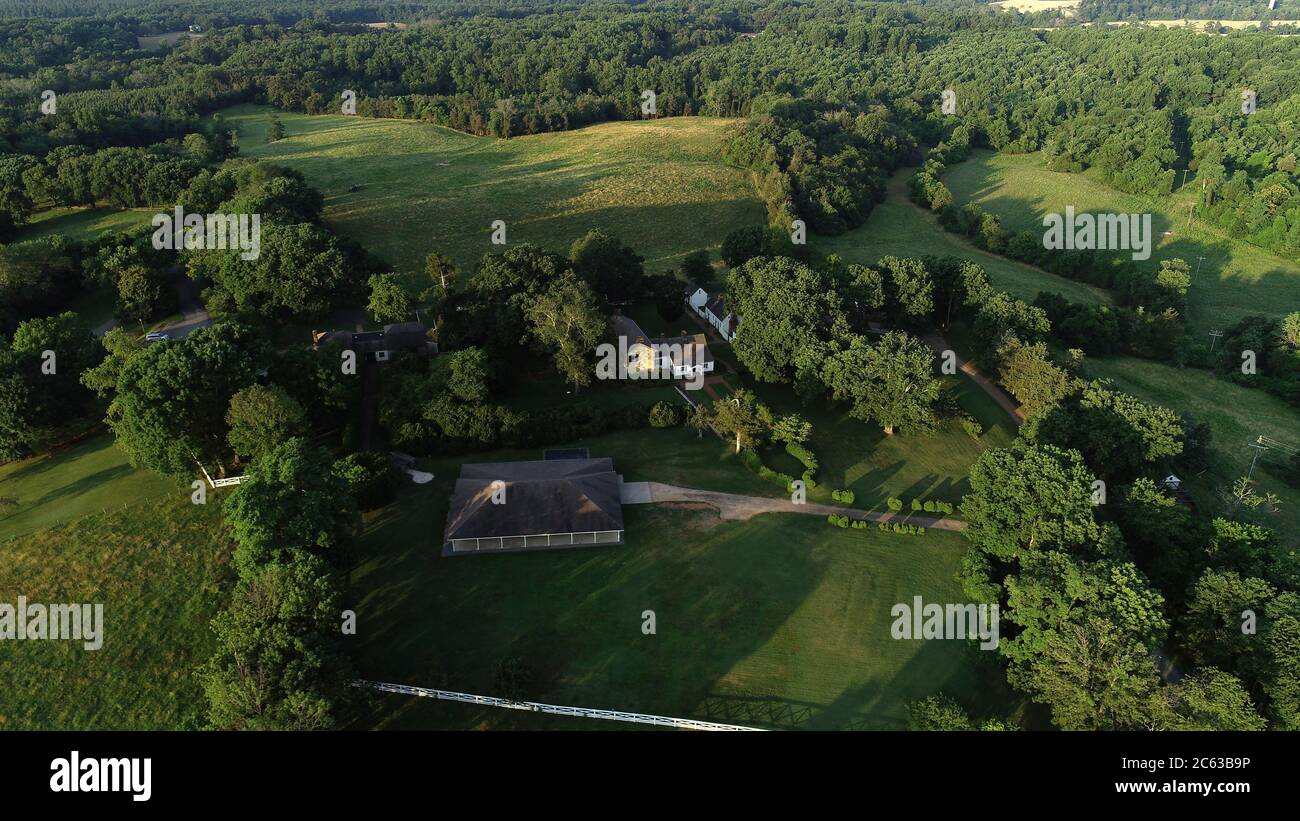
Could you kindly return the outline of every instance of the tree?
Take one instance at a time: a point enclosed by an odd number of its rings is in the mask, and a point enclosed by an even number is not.
[[[1199,670],[1185,678],[1182,682],[1167,688],[1167,696],[1176,717],[1174,729],[1187,730],[1259,731],[1266,728],[1267,722],[1257,711],[1248,693],[1239,678],[1210,666]]]
[[[980,455],[970,472],[971,491],[962,501],[961,510],[968,523],[965,535],[984,552],[1004,562],[1014,561],[1032,553],[1050,548],[1080,551],[1100,541],[1101,531],[1094,517],[1092,501],[1092,476],[1077,454],[1051,446],[1037,446],[1020,443],[1011,448],[990,450]]]
[[[336,727],[352,699],[353,670],[339,643],[339,614],[343,607],[331,570],[319,559],[298,551],[291,554],[283,564],[272,564],[252,569],[237,583],[229,609],[212,619],[217,646],[213,655],[201,669],[199,677],[209,703],[209,720],[214,728],[232,730],[318,730]]]
[[[697,437],[702,439],[703,433],[707,430],[712,428],[712,415],[708,406],[701,402],[701,403],[694,405],[688,413],[686,420],[687,426],[697,431]]]
[[[226,415],[232,395],[255,382],[264,352],[264,343],[248,329],[226,322],[195,330],[184,339],[152,345],[132,355],[122,365],[107,421],[133,465],[172,475],[189,477],[195,468],[195,459],[219,461],[228,453]]]
[[[909,729],[917,731],[965,731],[973,729],[973,724],[965,709],[952,697],[941,693],[912,703],[908,707]]]
[[[744,319],[733,344],[736,357],[762,382],[790,382],[795,376],[801,357],[819,349],[817,344],[847,333],[847,325],[837,294],[826,286],[821,275],[810,267],[787,257],[758,257],[731,271],[728,282],[727,309]]]
[[[111,328],[99,341],[108,354],[99,365],[83,370],[80,382],[102,399],[108,399],[116,390],[123,364],[132,356],[145,348],[145,343],[140,337],[121,327]]]
[[[771,413],[757,399],[753,392],[747,389],[738,389],[730,397],[714,400],[711,416],[712,426],[722,434],[735,437],[735,449],[738,454],[742,448],[755,448],[770,428]]]
[[[223,512],[237,546],[233,562],[242,575],[257,567],[284,561],[296,550],[326,557],[338,565],[356,527],[356,509],[346,484],[332,472],[332,461],[326,451],[296,436],[265,452],[251,463],[241,482],[223,504]]]
[[[761,256],[767,252],[766,243],[766,232],[762,226],[750,226],[736,229],[727,234],[721,245],[721,258],[729,268],[736,268],[744,264],[754,257]]]
[[[162,303],[164,294],[163,287],[154,273],[142,265],[136,264],[127,266],[120,271],[117,282],[119,311],[123,319],[132,322],[141,322],[157,314]]]
[[[789,414],[778,419],[772,430],[772,438],[777,441],[800,445],[805,444],[812,434],[812,424],[797,414]]]
[[[1021,403],[1025,415],[1030,416],[1055,404],[1068,395],[1074,386],[1070,375],[1052,362],[1047,346],[1042,342],[1026,344],[1012,335],[997,350],[999,382]]]
[[[854,336],[848,347],[827,357],[822,376],[836,400],[848,400],[853,404],[852,414],[855,418],[880,425],[888,436],[898,428],[907,433],[930,431],[935,425],[935,405],[939,397],[940,383],[933,375],[934,353],[922,342],[902,332],[891,331],[872,344],[863,336]]]
[[[100,362],[101,351],[90,332],[75,313],[66,312],[57,316],[28,320],[19,324],[9,346],[0,337],[0,458],[11,459],[29,455],[47,446],[57,439],[61,430],[84,418],[89,410],[94,409],[93,398],[80,381],[80,372]]]
[[[367,451],[351,454],[334,462],[330,471],[345,482],[359,509],[365,511],[382,507],[396,499],[401,481],[401,477],[385,454],[373,451]]]
[[[252,385],[239,391],[231,397],[226,418],[229,429],[228,440],[233,451],[244,461],[251,461],[293,437],[307,433],[308,426],[306,416],[300,404],[279,386]]]
[[[599,341],[605,335],[608,320],[597,304],[595,295],[588,284],[569,273],[552,284],[527,310],[530,333],[543,349],[551,353],[557,370],[575,389],[591,384],[594,370],[594,352]]]
[[[709,254],[706,249],[698,249],[689,253],[683,257],[681,264],[681,271],[688,280],[700,283],[709,281],[713,275],[713,269]]]
[[[367,309],[374,320],[382,324],[400,323],[410,317],[413,311],[410,299],[400,279],[396,274],[387,273],[371,276],[369,280],[370,296]]]
[[[425,271],[439,296],[446,297],[450,292],[458,276],[458,271],[450,257],[439,253],[431,253],[426,256],[425,263]]]
[[[643,259],[629,247],[624,245],[616,238],[599,229],[593,229],[572,244],[569,256],[574,271],[591,286],[593,290],[609,303],[623,303],[634,299],[641,291],[641,278],[644,274]]]

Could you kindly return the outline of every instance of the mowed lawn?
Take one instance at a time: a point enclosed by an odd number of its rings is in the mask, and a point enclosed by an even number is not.
[[[915,205],[908,197],[907,183],[916,169],[901,169],[888,181],[886,199],[877,205],[864,225],[835,237],[810,237],[810,246],[820,255],[837,254],[846,261],[871,265],[884,256],[915,257],[927,255],[959,257],[970,260],[983,267],[996,287],[1026,301],[1031,301],[1042,291],[1053,291],[1077,302],[1102,303],[1111,301],[1106,291],[979,249],[959,235],[943,230],[934,214]]]
[[[0,497],[16,500],[16,505],[0,507],[0,541],[22,535],[83,516],[147,502],[169,495],[175,499],[188,500],[190,489],[150,472],[133,468],[122,451],[117,448],[111,434],[102,433],[55,453],[0,466]]]
[[[1224,503],[1223,495],[1236,479],[1246,475],[1257,451],[1249,446],[1261,435],[1283,442],[1292,450],[1300,450],[1300,412],[1271,394],[1218,379],[1205,371],[1180,369],[1157,362],[1128,357],[1087,360],[1088,375],[1112,379],[1118,388],[1141,399],[1191,414],[1198,421],[1208,423],[1213,431],[1211,446],[1217,458],[1204,476],[1184,476],[1197,500],[1209,513],[1221,510]],[[1274,492],[1282,500],[1278,513],[1266,518],[1265,524],[1276,531],[1286,543],[1300,533],[1300,489],[1285,481],[1288,454],[1272,449],[1261,454],[1251,477],[1258,481],[1257,493]]]
[[[220,526],[218,505],[196,506],[180,494],[167,501],[141,502],[20,537],[0,540],[0,601],[14,606],[21,594],[30,603],[97,603],[103,605],[103,646],[90,652],[78,641],[5,641],[0,644],[0,665],[6,674],[0,688],[0,729],[128,730],[197,728],[202,726],[207,707],[194,669],[211,654],[214,644],[208,621],[222,608],[227,589],[226,542]]]
[[[1094,173],[1070,174],[1046,170],[1041,154],[1008,155],[976,150],[967,161],[950,166],[943,178],[958,203],[972,202],[1001,218],[1006,229],[1043,232],[1042,219],[1046,213],[1064,213],[1066,206],[1074,206],[1076,213],[1151,213],[1156,242],[1150,260],[1136,263],[1154,269],[1165,259],[1177,257],[1186,260],[1196,274],[1189,295],[1188,319],[1192,332],[1203,336],[1211,330],[1226,328],[1243,317],[1256,314],[1278,317],[1300,309],[1300,265],[1233,238],[1217,227],[1189,217],[1189,210],[1200,190],[1190,174],[1190,184],[1168,197],[1158,198],[1121,193],[1096,179]]]
[[[450,255],[463,270],[471,270],[484,253],[504,250],[491,243],[493,221],[505,221],[508,244],[531,242],[562,253],[590,229],[601,228],[624,241],[645,257],[648,271],[675,268],[687,253],[702,248],[716,252],[727,233],[740,226],[765,223],[765,209],[755,195],[748,172],[723,164],[720,153],[736,121],[697,117],[608,123],[568,132],[500,139],[476,137],[421,122],[328,115],[311,116],[279,112],[287,138],[268,145],[264,137],[274,109],[244,105],[222,111],[222,127],[238,129],[241,153],[298,168],[325,195],[327,221],[422,285],[424,256],[435,251]]]
[[[532,673],[523,696],[531,700],[783,728],[902,728],[908,702],[939,691],[950,692],[977,714],[1016,715],[1021,703],[1007,690],[998,667],[961,641],[896,641],[890,637],[890,607],[920,594],[928,603],[965,600],[954,577],[966,542],[959,535],[906,536],[832,528],[815,515],[767,514],[745,522],[724,522],[709,508],[653,505],[624,507],[627,545],[532,554],[443,558],[438,553],[456,464],[439,461],[434,483],[406,488],[398,502],[369,517],[362,559],[352,573],[361,673],[371,679],[493,694],[496,668],[504,658],[521,658]],[[365,724],[384,728],[598,728],[615,726],[383,694]],[[637,447],[643,460],[627,478],[671,480],[684,461],[712,462],[742,478],[744,469],[724,456],[725,445],[678,431],[651,431]],[[595,455],[614,455],[619,469],[635,464],[625,433],[585,441]],[[695,485],[744,491],[743,484],[693,476]],[[654,610],[656,634],[642,634],[642,613]],[[470,461],[520,457],[496,452]],[[696,446],[694,456],[674,452]]]

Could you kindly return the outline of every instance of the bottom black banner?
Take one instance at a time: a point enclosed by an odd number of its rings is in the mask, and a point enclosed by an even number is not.
[[[1039,793],[1074,806],[1105,802],[1119,806],[1156,797],[1193,797],[1218,805],[1261,797],[1277,800],[1292,790],[1292,737],[1282,734],[867,733],[717,733],[662,731],[654,732],[418,733],[8,733],[0,753],[6,799],[25,798],[40,806],[126,810],[292,806],[340,811],[436,797],[447,811],[464,800],[488,801],[495,810],[527,802],[531,810],[558,788],[601,796],[615,789],[635,791],[637,809],[680,807],[684,801],[769,802],[774,790],[807,796],[848,791],[901,800],[917,797],[928,805],[964,802],[990,795],[1029,797]]]

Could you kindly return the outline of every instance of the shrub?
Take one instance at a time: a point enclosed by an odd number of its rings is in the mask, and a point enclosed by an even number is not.
[[[903,504],[901,500],[897,498],[891,497],[887,499],[887,505],[891,511],[897,512],[901,511]]]
[[[981,424],[971,416],[967,415],[962,418],[961,423],[964,430],[972,439],[978,440],[983,433],[983,428]]]
[[[934,513],[932,512],[936,512],[936,506],[934,500],[926,500],[923,505],[924,511]]]
[[[915,512],[919,512],[923,510],[923,506],[920,500],[914,497],[911,501],[911,509]]]
[[[827,518],[828,523],[834,526],[842,528],[848,528],[850,525],[850,521],[847,516],[834,514],[830,514]]]
[[[837,489],[832,491],[832,499],[837,502],[850,505],[855,502],[855,492],[845,489]]]
[[[648,418],[650,426],[656,428],[664,428],[681,426],[685,420],[685,412],[679,405],[664,401],[658,401],[651,407]]]

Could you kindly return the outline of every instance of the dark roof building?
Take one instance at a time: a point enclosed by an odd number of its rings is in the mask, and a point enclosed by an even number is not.
[[[428,329],[420,322],[413,321],[386,325],[382,331],[353,332],[345,330],[313,333],[313,348],[317,349],[330,342],[338,342],[346,349],[365,355],[373,355],[378,361],[385,361],[394,353],[406,351],[429,355],[438,353],[438,344],[429,338]]]
[[[620,480],[609,457],[474,464],[463,464],[451,501],[442,550],[444,556],[491,552],[503,552],[623,543],[623,520],[620,496]]]

